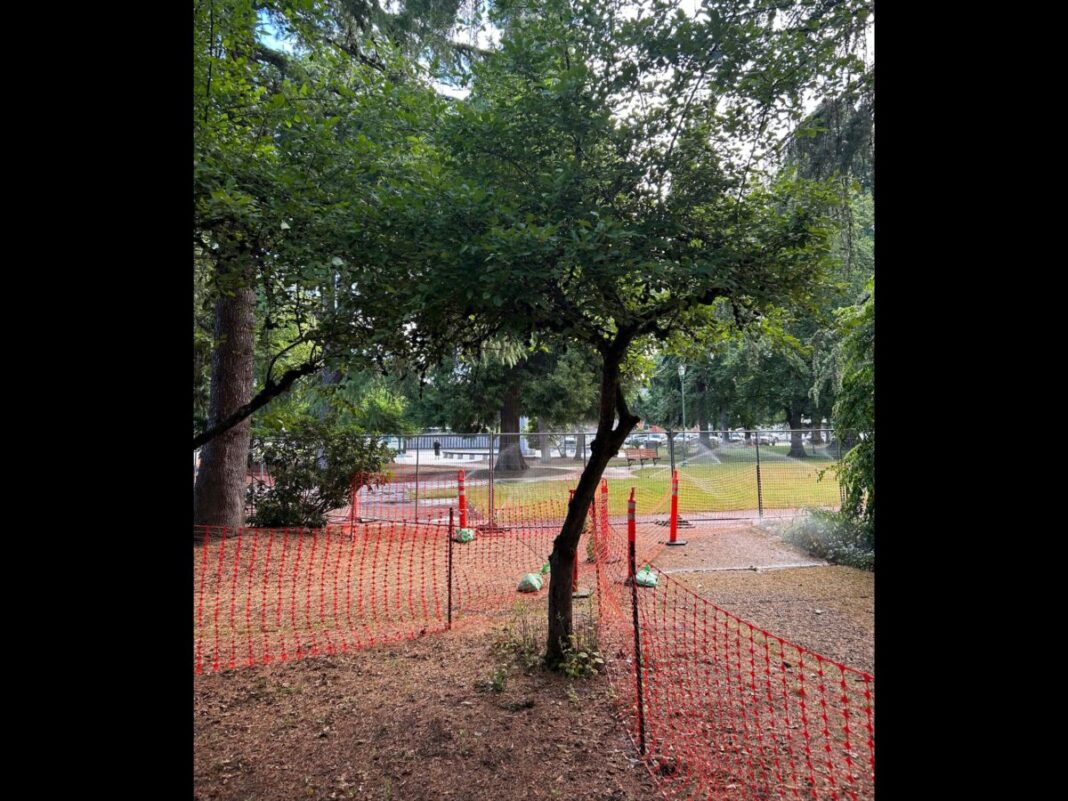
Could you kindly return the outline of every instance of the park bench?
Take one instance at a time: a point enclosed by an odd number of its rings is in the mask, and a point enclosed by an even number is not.
[[[649,460],[655,465],[659,458],[658,449],[646,448],[624,448],[624,454],[627,461],[628,468],[633,461],[639,461],[640,466],[644,466],[644,461]]]
[[[472,451],[442,450],[442,453],[446,459],[452,459],[454,456],[462,460],[465,456],[473,460],[482,457],[489,457],[490,453],[489,451]]]

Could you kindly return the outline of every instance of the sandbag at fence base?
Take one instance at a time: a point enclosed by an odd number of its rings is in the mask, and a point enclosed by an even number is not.
[[[644,587],[656,587],[658,578],[655,572],[648,566],[647,566],[637,572],[635,579],[637,584]]]
[[[527,593],[540,591],[543,585],[539,575],[534,573],[528,573],[523,576],[517,587],[517,591]]]

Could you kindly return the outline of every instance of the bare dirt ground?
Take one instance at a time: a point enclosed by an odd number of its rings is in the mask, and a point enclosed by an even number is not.
[[[874,573],[847,567],[828,565],[753,525],[727,529],[704,526],[679,531],[679,538],[688,541],[686,546],[663,549],[656,558],[656,565],[709,601],[758,626],[810,650],[854,668],[874,674]]]
[[[566,799],[581,801],[636,801],[660,797],[619,720],[610,685],[604,676],[575,681],[537,669],[527,672],[493,647],[508,615],[490,621],[471,618],[452,631],[356,652],[195,676],[194,685],[194,799],[214,800],[373,799],[412,801],[453,798],[474,801]],[[827,566],[754,526],[701,525],[678,532],[689,544],[679,548],[655,547],[650,525],[640,532],[656,565],[705,599],[777,635],[854,668],[874,673],[873,644],[874,574],[849,568]],[[659,528],[656,535],[666,540],[668,528]]]
[[[535,668],[528,674],[518,663],[506,667],[486,626],[468,626],[464,629],[355,653],[197,676],[194,689],[194,799],[218,800],[377,799],[384,801],[574,799],[578,801],[636,801],[655,797],[655,787],[616,716],[609,683],[603,675],[576,681]]]

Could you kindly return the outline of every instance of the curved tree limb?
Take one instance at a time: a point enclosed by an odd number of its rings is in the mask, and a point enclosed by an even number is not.
[[[287,391],[298,378],[317,372],[322,366],[322,357],[317,357],[295,368],[288,369],[277,382],[269,377],[263,389],[246,404],[240,407],[228,416],[203,432],[193,437],[193,450],[195,450],[236,425],[259,409],[268,404],[271,400]]]

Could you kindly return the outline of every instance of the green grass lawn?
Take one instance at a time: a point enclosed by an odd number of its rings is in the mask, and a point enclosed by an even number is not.
[[[737,459],[714,464],[691,464],[680,468],[679,513],[718,512],[757,508],[756,462]],[[764,460],[762,446],[761,491],[764,509],[816,506],[836,506],[840,501],[839,486],[831,470],[819,481],[818,472],[834,464],[829,459],[795,460]],[[670,509],[671,482],[669,468],[662,466],[635,469],[629,478],[608,478],[610,515],[626,514],[629,489],[636,488],[637,514],[667,513]],[[577,485],[577,474],[573,481],[508,479],[494,482],[495,506],[515,506],[554,500],[567,500],[567,490]],[[474,486],[467,489],[468,504],[483,509],[488,505],[488,487]],[[420,493],[423,498],[438,498],[454,496],[456,491],[449,489],[435,489]]]
[[[692,445],[687,455],[687,462],[693,464],[705,464],[718,462],[756,464],[756,447],[719,447],[712,451],[702,450],[695,453]],[[788,460],[789,442],[772,446],[760,445],[760,454],[761,462],[779,462]],[[809,457],[809,461],[831,462],[835,461],[835,456],[828,453],[825,446],[814,447],[805,442],[804,449]],[[682,450],[678,449],[675,457],[680,461],[684,460]]]

